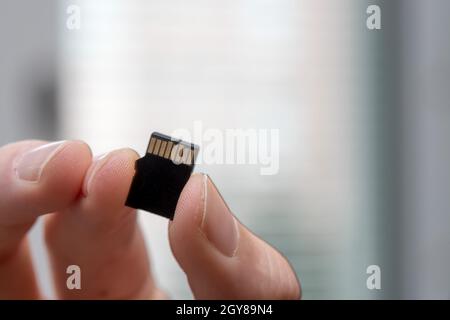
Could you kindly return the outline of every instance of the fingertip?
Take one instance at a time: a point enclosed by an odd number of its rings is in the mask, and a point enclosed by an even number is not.
[[[96,206],[102,206],[106,210],[109,208],[116,208],[120,206],[124,206],[125,201],[132,178],[134,174],[134,163],[140,157],[134,150],[126,148],[113,151],[96,158],[88,170],[83,183],[83,194],[85,198]]]
[[[89,147],[85,142],[78,141],[63,141],[60,145],[49,158],[43,167],[39,177],[38,181],[28,181],[21,179],[15,172],[16,179],[12,185],[13,187],[12,193],[18,202],[20,201],[25,205],[32,207],[34,211],[46,211],[44,213],[56,211],[68,205],[78,197],[83,179],[91,160],[92,155]],[[33,142],[33,147],[39,146]]]
[[[173,221],[169,221],[169,235],[174,237],[174,239],[181,238],[181,240],[193,232],[201,225],[203,217],[205,201],[205,189],[207,176],[202,173],[195,173],[190,178],[184,187],[179,197]]]
[[[34,140],[26,140],[6,145],[0,148],[0,219],[2,224],[11,226],[18,225],[31,225],[38,216],[44,214],[60,210],[67,207],[78,198],[85,173],[91,161],[91,153],[88,145],[80,141],[63,141],[50,143],[46,141]]]
[[[205,182],[207,175],[200,173],[195,173],[190,178],[181,192],[177,205],[173,221],[169,222],[168,232],[169,236],[169,242],[173,255],[185,272],[191,269],[191,263],[192,259],[197,260],[192,254],[197,248],[202,246],[203,236],[200,231],[200,226],[202,222],[205,198]]]
[[[292,269],[286,259],[275,249],[250,231],[235,218],[214,184],[206,175],[198,174],[191,177],[183,190],[178,203],[174,219],[169,225],[169,235],[170,245],[175,258],[187,276],[192,292],[196,298],[205,299],[295,299],[300,297],[300,290],[299,283]]]
[[[91,162],[92,154],[90,147],[85,142],[77,140],[64,142],[57,154],[45,165],[39,183],[47,185],[49,189],[57,194],[62,190],[65,190],[65,193],[73,198],[79,194],[82,181],[87,170]]]
[[[195,222],[200,223],[202,218],[204,202],[205,198],[205,186],[207,175],[200,173],[196,173],[191,176],[186,184],[183,189],[178,200],[177,206],[175,212],[174,218],[174,222],[184,220],[194,221]]]

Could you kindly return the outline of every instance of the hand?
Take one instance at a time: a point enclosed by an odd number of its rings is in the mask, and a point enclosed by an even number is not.
[[[48,144],[43,141],[24,141],[0,147],[0,299],[41,299],[31,261],[27,233],[39,215],[50,213],[45,218],[45,239],[50,258],[58,299],[158,299],[165,298],[151,274],[145,243],[134,210],[123,205],[134,173],[134,163],[138,156],[133,150],[121,149],[93,159],[89,148],[84,142],[68,141]],[[186,274],[194,296],[199,299],[296,299],[300,297],[300,286],[294,272],[285,258],[276,250],[253,234],[233,216],[208,175],[194,174],[187,183],[178,202],[174,220],[169,223],[169,238],[172,251],[176,259]],[[68,290],[66,286],[67,275],[66,267],[74,264],[81,267],[82,290]]]

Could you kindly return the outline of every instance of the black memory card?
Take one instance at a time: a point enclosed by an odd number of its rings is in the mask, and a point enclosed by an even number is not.
[[[172,220],[175,213],[175,209],[180,195],[192,172],[195,164],[195,160],[199,149],[197,145],[154,132],[151,136],[148,146],[146,155],[135,162],[135,173],[125,205],[130,207],[147,211],[163,216]]]

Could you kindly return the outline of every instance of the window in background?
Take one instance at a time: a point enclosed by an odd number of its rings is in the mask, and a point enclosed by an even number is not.
[[[62,135],[86,139],[98,153],[117,147],[130,146],[143,153],[151,131],[169,132],[181,128],[192,130],[195,122],[200,120],[204,128],[233,129],[280,129],[280,170],[278,175],[261,176],[256,166],[217,165],[199,166],[198,170],[209,173],[238,217],[260,236],[280,249],[292,263],[301,279],[305,298],[366,297],[364,257],[376,255],[371,224],[373,213],[370,198],[371,162],[367,162],[366,151],[371,149],[370,135],[366,135],[365,114],[360,108],[361,98],[358,93],[365,80],[365,68],[357,59],[366,53],[357,25],[364,22],[357,13],[365,9],[350,1],[283,1],[234,1],[220,2],[200,1],[139,1],[135,2],[79,1],[83,17],[81,29],[75,32],[66,30],[61,33]],[[143,212],[141,221],[149,241],[153,264],[160,283],[174,298],[185,298],[190,296],[184,276],[171,256],[167,241],[166,221]],[[366,219],[359,220],[361,212],[365,212]]]

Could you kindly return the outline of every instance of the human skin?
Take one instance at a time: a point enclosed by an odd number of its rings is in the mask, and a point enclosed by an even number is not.
[[[158,281],[152,276],[149,256],[135,210],[124,206],[125,201],[134,172],[134,163],[139,154],[130,149],[122,149],[94,158],[88,145],[80,141],[65,141],[50,143],[44,141],[30,140],[9,144],[0,148],[0,299],[45,299],[39,290],[30,255],[27,234],[38,217],[44,215],[45,237],[58,299],[162,299],[169,298],[158,287]],[[177,205],[174,219],[168,223],[170,244],[173,255],[185,273],[194,297],[198,299],[298,299],[301,295],[300,285],[294,272],[285,257],[241,224],[227,206],[210,177],[203,174],[193,174],[184,188]],[[82,290],[68,290],[66,283],[67,278],[66,267],[74,264],[80,266],[82,273]]]

